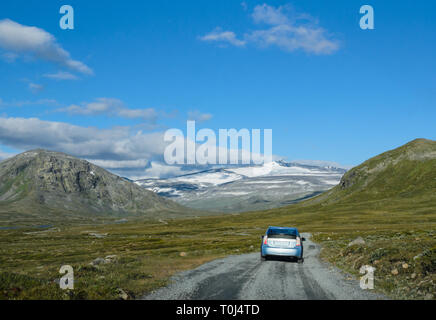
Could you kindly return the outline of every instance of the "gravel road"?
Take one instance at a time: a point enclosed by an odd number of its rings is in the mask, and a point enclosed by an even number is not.
[[[280,260],[270,260],[261,262],[259,253],[231,256],[206,263],[195,269],[180,273],[173,277],[170,285],[143,297],[147,300],[168,300],[175,299],[202,300],[219,299],[226,300],[251,299],[268,300],[345,299],[384,299],[386,298],[369,290],[362,290],[359,285],[359,281],[351,278],[337,269],[319,260],[320,246],[310,241],[310,234],[302,234],[308,239],[304,243],[304,256],[305,260],[303,264]]]

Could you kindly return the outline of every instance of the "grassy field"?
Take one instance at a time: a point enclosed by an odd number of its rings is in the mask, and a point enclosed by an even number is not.
[[[384,206],[382,211],[380,204],[363,203],[358,206],[351,205],[331,206],[315,205],[309,206],[297,205],[268,211],[209,217],[153,221],[149,220],[138,220],[125,223],[108,223],[92,225],[60,225],[45,229],[23,228],[12,230],[0,230],[0,299],[118,299],[125,293],[131,298],[137,298],[153,289],[165,285],[171,275],[182,270],[192,268],[210,260],[232,254],[239,254],[258,251],[260,242],[260,236],[269,225],[297,226],[301,232],[312,232],[315,240],[323,245],[322,258],[357,276],[361,265],[368,264],[376,267],[376,288],[394,298],[430,298],[435,295],[436,245],[434,230],[436,226],[435,212],[428,203],[411,203],[399,200]],[[60,278],[59,268],[67,263],[74,268],[75,289],[71,291],[60,290],[56,280]],[[347,247],[347,243],[359,236],[366,241],[365,245]],[[105,258],[111,255],[107,262],[95,265],[89,264],[96,258]]]

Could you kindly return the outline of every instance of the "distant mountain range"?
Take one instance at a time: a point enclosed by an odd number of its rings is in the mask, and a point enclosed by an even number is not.
[[[170,198],[185,206],[198,209],[220,212],[235,212],[266,209],[287,205],[314,196],[327,190],[338,184],[346,169],[329,166],[322,166],[306,165],[298,163],[281,161],[276,161],[260,166],[230,166],[226,168],[211,169],[165,179],[144,179],[135,181],[135,183],[164,197]]]
[[[328,212],[330,207],[335,213],[343,207],[352,208],[357,206],[382,208],[411,208],[415,211],[433,212],[436,201],[436,140],[417,139],[398,148],[381,154],[348,171],[330,166],[317,166],[277,161],[260,166],[236,166],[206,170],[166,179],[146,179],[133,182],[115,175],[91,163],[63,153],[41,150],[32,150],[0,162],[0,226],[33,221],[91,221],[100,217],[150,217],[155,218],[197,216],[217,212],[234,212],[275,208],[298,202],[300,206],[320,205]]]

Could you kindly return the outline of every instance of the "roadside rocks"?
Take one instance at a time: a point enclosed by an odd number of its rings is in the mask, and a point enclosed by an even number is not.
[[[119,288],[117,288],[117,294],[119,299],[122,300],[129,300],[130,298],[130,297],[123,289]]]
[[[101,233],[103,234],[95,233],[88,233],[88,235],[96,238],[104,238],[109,234],[107,233]]]
[[[117,258],[117,256],[115,255],[109,255],[105,257],[105,262],[106,260],[108,264],[109,263],[115,262],[115,261]]]
[[[90,265],[95,266],[103,264],[107,263],[106,262],[104,258],[99,257],[95,259],[90,263]]]
[[[358,237],[354,240],[349,243],[348,246],[349,247],[355,245],[365,245],[365,242],[363,238],[359,236],[360,237]]]
[[[117,257],[116,255],[109,255],[104,258],[100,257],[99,257],[93,260],[90,264],[91,265],[95,267],[105,264],[112,263],[116,261]]]
[[[423,253],[421,253],[413,257],[413,260],[417,260],[421,258],[423,255]]]

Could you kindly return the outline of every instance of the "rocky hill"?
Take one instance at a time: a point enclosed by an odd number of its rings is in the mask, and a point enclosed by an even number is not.
[[[306,204],[321,203],[325,204],[336,203],[352,203],[377,201],[388,199],[391,203],[397,200],[424,201],[436,201],[436,141],[424,139],[416,139],[396,149],[385,152],[366,161],[345,173],[338,185],[329,191],[305,203]]]
[[[186,209],[170,200],[161,197],[123,178],[117,176],[87,161],[76,158],[63,153],[42,150],[38,149],[22,153],[0,163],[0,212],[10,215],[17,214],[33,217],[52,215],[88,215],[151,216],[164,213],[186,213]]]

